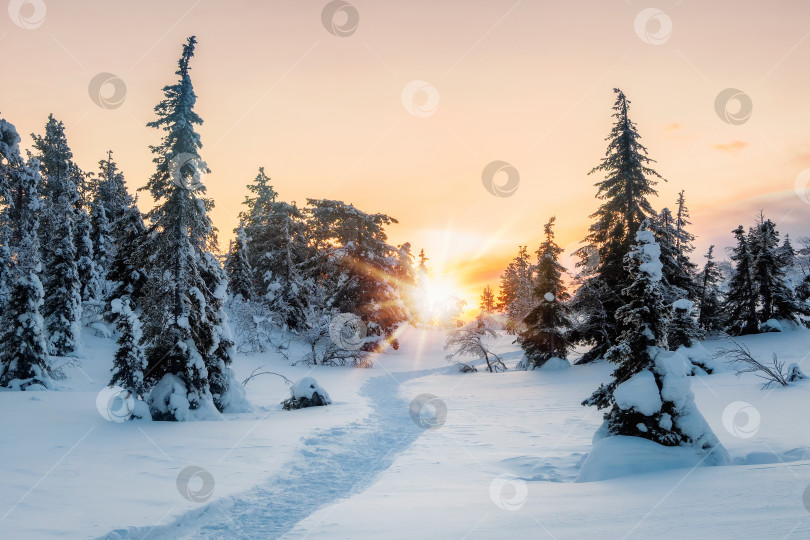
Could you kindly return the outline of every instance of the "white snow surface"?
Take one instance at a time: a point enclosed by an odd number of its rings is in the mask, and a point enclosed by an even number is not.
[[[291,366],[277,355],[238,356],[232,366],[239,381],[261,366],[295,380],[312,376],[330,390],[334,405],[283,412],[279,404],[290,392],[281,378],[270,375],[255,378],[245,387],[253,412],[221,415],[225,421],[112,423],[103,419],[96,410],[95,395],[108,383],[115,342],[85,333],[85,356],[78,365],[66,366],[60,391],[30,392],[0,391],[0,532],[7,538],[283,538],[287,539],[536,538],[648,538],[745,539],[810,537],[810,513],[802,499],[810,482],[810,381],[800,380],[788,387],[762,391],[756,376],[735,377],[732,371],[689,377],[691,388],[669,388],[675,398],[692,391],[699,410],[730,455],[730,466],[698,466],[688,449],[667,449],[641,439],[610,437],[591,445],[593,436],[602,423],[602,413],[579,403],[610,377],[613,365],[599,363],[560,370],[513,371],[522,353],[506,335],[490,344],[510,367],[508,372],[460,374],[444,360],[444,331],[407,329],[399,336],[401,348],[376,355],[374,369]],[[808,371],[806,353],[810,330],[792,331],[739,338],[758,357],[768,361],[772,353]],[[203,468],[213,481],[213,490],[199,503],[183,495],[177,483],[189,466]],[[428,430],[412,421],[413,405],[429,401],[440,421]],[[744,409],[754,407],[759,424],[738,432],[735,425],[749,422]],[[689,369],[683,358],[664,364],[675,372]],[[720,340],[702,343],[709,355],[723,344]],[[604,480],[583,482],[591,472]],[[188,491],[203,490],[198,484],[189,483]]]

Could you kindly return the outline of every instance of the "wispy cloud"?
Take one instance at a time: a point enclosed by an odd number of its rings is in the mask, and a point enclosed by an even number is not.
[[[733,155],[736,155],[748,146],[750,146],[748,142],[737,140],[727,143],[721,143],[713,144],[712,147],[716,150],[729,153]]]

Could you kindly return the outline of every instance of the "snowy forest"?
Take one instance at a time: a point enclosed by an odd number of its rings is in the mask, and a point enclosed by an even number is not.
[[[147,127],[160,135],[160,142],[150,147],[153,173],[143,185],[126,178],[115,158],[120,148],[98,148],[99,165],[86,169],[76,164],[64,123],[51,114],[41,128],[0,121],[0,397],[61,394],[84,369],[103,374],[86,384],[99,392],[97,406],[111,427],[164,425],[174,438],[185,432],[175,422],[260,419],[278,412],[283,431],[309,414],[308,422],[331,422],[346,403],[370,402],[375,426],[389,423],[397,433],[382,438],[359,423],[350,449],[362,446],[376,465],[363,473],[373,479],[422,434],[436,431],[471,403],[436,398],[456,385],[494,395],[491,415],[506,406],[520,425],[543,421],[544,407],[533,402],[556,385],[539,377],[560,378],[567,410],[592,417],[576,435],[577,451],[530,465],[509,461],[510,473],[488,487],[499,509],[520,510],[532,481],[593,482],[676,467],[752,465],[726,442],[727,418],[706,411],[698,385],[721,379],[723,391],[746,402],[785,389],[806,411],[807,378],[802,369],[810,321],[810,235],[791,239],[764,209],[748,223],[726,223],[730,247],[697,252],[688,203],[701,195],[680,190],[676,200],[661,201],[655,188],[666,181],[645,146],[629,97],[617,87],[604,107],[613,127],[607,135],[604,156],[593,156],[586,189],[599,204],[568,269],[555,236],[559,214],[513,241],[519,251],[501,274],[499,287],[485,286],[470,317],[460,296],[431,297],[431,253],[407,243],[393,245],[387,233],[397,218],[313,194],[301,205],[277,193],[268,164],[256,163],[254,178],[230,179],[248,191],[225,250],[210,216],[216,202],[207,195],[206,183],[213,175],[206,162],[193,79],[197,38],[184,42],[177,67]],[[325,424],[333,431],[308,440],[329,446],[332,458],[312,451],[308,481],[345,481],[333,471],[349,466],[349,449],[341,454],[342,427]],[[219,529],[225,517],[179,517],[173,526],[189,537],[255,537],[251,528]],[[413,401],[395,398],[398,386],[437,373],[453,382],[433,382]],[[227,505],[216,509],[227,516],[241,516],[264,495],[252,493],[244,509],[234,486]],[[780,464],[807,457],[806,444],[768,450]],[[210,497],[187,487],[191,473],[185,471],[186,501],[205,502]],[[423,366],[420,354],[435,341],[439,361]],[[782,336],[799,344],[786,352],[769,342]],[[266,498],[283,499],[291,485],[270,487]],[[131,528],[115,538],[145,538],[148,529]],[[361,388],[360,383],[375,375],[388,382]],[[30,150],[22,150],[25,129],[32,129]],[[111,363],[100,365],[97,351],[108,351]],[[279,534],[295,524],[279,521]],[[231,472],[217,475],[218,487]],[[284,403],[272,392],[282,387]],[[175,458],[178,444],[165,448]]]

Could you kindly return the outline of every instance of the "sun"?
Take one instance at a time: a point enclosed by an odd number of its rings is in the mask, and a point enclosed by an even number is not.
[[[451,279],[440,276],[430,275],[422,278],[416,291],[416,306],[421,319],[426,322],[435,321],[441,321],[445,322],[461,314],[467,302],[458,284]]]

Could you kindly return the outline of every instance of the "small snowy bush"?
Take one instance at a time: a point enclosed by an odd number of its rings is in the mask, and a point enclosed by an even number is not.
[[[332,402],[328,394],[317,382],[314,378],[306,377],[293,384],[290,390],[291,394],[290,398],[282,402],[283,410],[292,410],[316,406],[323,406],[330,405]]]

